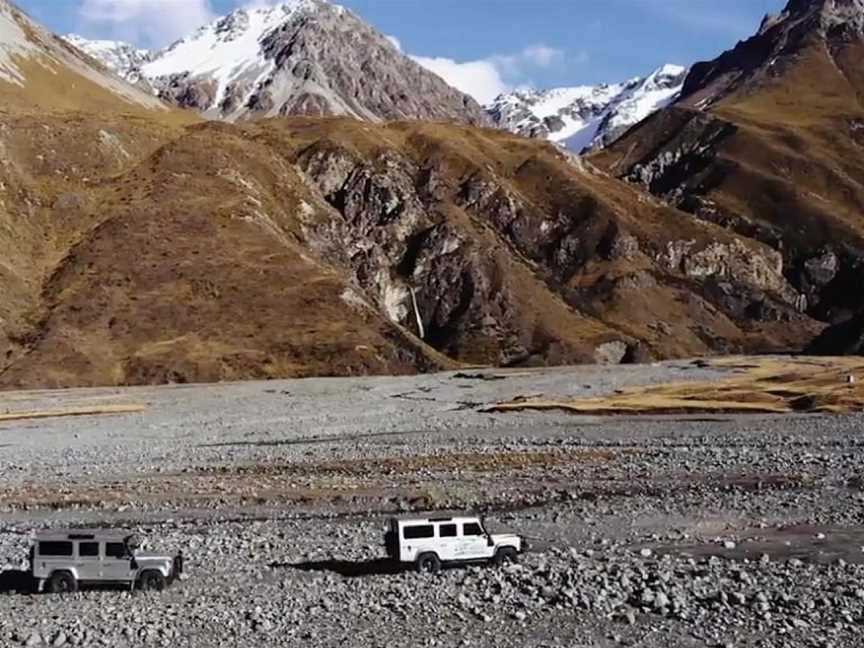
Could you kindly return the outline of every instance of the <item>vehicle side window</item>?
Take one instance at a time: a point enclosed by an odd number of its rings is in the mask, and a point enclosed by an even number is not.
[[[96,542],[81,542],[78,546],[78,557],[99,557],[99,544]]]
[[[448,537],[457,537],[457,524],[442,524],[439,528],[439,534],[441,538]]]
[[[473,522],[464,524],[463,529],[463,536],[479,536],[484,535],[483,531],[479,523]]]
[[[403,537],[406,539],[413,539],[434,538],[434,527],[431,525],[417,525],[415,526],[406,526],[403,530]]]
[[[105,553],[106,557],[117,558],[123,558],[127,556],[127,552],[124,544],[115,542],[108,542],[105,546]]]
[[[42,556],[56,556],[71,557],[73,554],[73,542],[39,542],[39,554]]]

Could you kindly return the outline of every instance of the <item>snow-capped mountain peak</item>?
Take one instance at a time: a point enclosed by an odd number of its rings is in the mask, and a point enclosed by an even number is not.
[[[127,79],[134,76],[133,72],[151,59],[153,53],[149,50],[138,48],[126,42],[109,40],[90,40],[75,34],[68,34],[62,38],[104,65],[110,70],[122,77]]]
[[[383,119],[438,119],[488,125],[490,121],[479,105],[394,48],[388,38],[342,7],[327,0],[287,0],[274,6],[239,9],[196,30],[192,35],[123,68],[115,51],[100,57],[110,66],[116,64],[118,73],[149,88],[162,99],[199,111],[207,117],[230,120],[296,114],[338,114],[376,121]],[[80,42],[72,43],[96,56],[96,47]]]
[[[499,97],[486,109],[500,127],[526,136],[547,138],[576,152],[608,145],[632,126],[672,101],[680,92],[687,72],[686,68],[675,65],[664,65],[645,77],[638,77],[621,83],[514,92]]]

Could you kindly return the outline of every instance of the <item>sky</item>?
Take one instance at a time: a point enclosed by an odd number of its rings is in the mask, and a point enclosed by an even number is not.
[[[781,11],[786,0],[343,0],[339,2],[394,39],[403,51],[484,103],[499,93],[518,88],[540,88],[616,82],[645,74],[665,63],[686,65],[712,58],[755,32],[764,14]],[[163,47],[216,17],[248,3],[275,4],[276,0],[15,0],[28,14],[58,33],[76,32],[89,38],[123,39],[145,48]]]

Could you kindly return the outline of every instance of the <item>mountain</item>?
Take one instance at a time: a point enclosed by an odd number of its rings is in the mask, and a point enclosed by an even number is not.
[[[308,116],[210,122],[165,106],[35,25],[45,37],[31,56],[41,60],[58,49],[116,92],[53,65],[51,76],[35,74],[42,64],[20,56],[2,58],[7,75],[13,62],[23,81],[1,86],[23,107],[0,114],[0,387],[76,386],[232,380],[292,376],[404,373],[458,367],[460,363],[529,366],[584,362],[614,363],[710,354],[801,350],[825,328],[786,246],[695,212],[686,198],[723,177],[721,169],[678,192],[661,192],[661,172],[683,161],[676,178],[710,167],[715,144],[687,120],[726,140],[752,132],[753,141],[724,153],[746,172],[776,177],[733,195],[742,200],[785,200],[781,174],[798,174],[794,181],[833,200],[818,216],[845,219],[844,201],[856,201],[854,140],[835,129],[844,118],[858,119],[851,96],[838,94],[859,72],[847,65],[845,86],[820,66],[800,101],[832,102],[810,122],[794,111],[802,134],[780,122],[757,122],[758,110],[739,108],[762,99],[750,89],[734,102],[744,116],[729,130],[724,98],[708,110],[688,106],[685,98],[651,117],[603,152],[578,157],[542,139],[447,121],[408,120],[379,123],[344,117]],[[833,287],[846,259],[838,246],[807,257],[806,276]],[[0,31],[1,52],[21,52],[20,37],[7,27]],[[834,134],[834,147],[824,152],[808,146]],[[358,86],[359,96],[371,96],[381,89],[373,83]],[[786,212],[787,219],[805,222],[809,212]],[[841,159],[847,177],[826,165]],[[828,180],[846,182],[836,197]],[[668,166],[651,163],[656,149]],[[787,107],[791,95],[773,91]],[[677,141],[687,149],[665,153]]]
[[[792,0],[781,14],[766,17],[757,33],[712,61],[694,65],[677,102],[649,118],[607,150],[592,157],[592,162],[692,214],[695,220],[717,224],[736,236],[760,241],[782,254],[785,276],[801,296],[800,311],[826,323],[839,325],[864,309],[864,296],[858,288],[864,278],[864,89],[864,0]]]
[[[121,41],[105,40],[91,40],[75,34],[64,35],[64,40],[98,61],[110,70],[119,76],[134,83],[139,77],[137,70],[152,59],[153,54],[150,50],[142,49]]]
[[[601,148],[613,142],[631,127],[674,100],[682,89],[687,70],[680,66],[666,65],[644,78],[636,78],[620,84],[522,91],[502,95],[486,108],[496,125],[524,136],[545,138],[560,144],[577,153],[586,148]]]
[[[737,240],[717,227],[689,220],[685,213],[645,200],[635,188],[577,163],[550,144],[498,131],[437,123],[409,122],[375,125],[348,119],[297,118],[253,121],[239,126],[215,121],[166,131],[137,120],[79,119],[62,129],[59,121],[14,121],[6,152],[16,172],[0,172],[3,183],[16,182],[36,204],[28,221],[37,227],[17,233],[28,242],[52,231],[50,253],[35,255],[41,265],[28,274],[32,297],[14,308],[16,327],[3,320],[7,341],[0,385],[17,387],[207,381],[290,376],[395,373],[453,367],[454,361],[511,366],[637,360],[728,351],[777,350],[801,347],[819,330],[793,308],[798,297],[782,277],[778,255],[757,242]],[[749,301],[779,315],[776,319],[732,318],[715,282],[720,275]],[[50,141],[81,174],[56,181],[35,154]],[[114,151],[102,145],[102,131],[117,145]]]
[[[371,121],[402,119],[434,119],[481,125],[489,123],[486,115],[474,100],[447,85],[444,81],[401,53],[388,39],[346,9],[325,0],[290,0],[272,7],[240,9],[205,26],[160,52],[142,52],[122,43],[87,42],[77,37],[68,39],[128,80],[137,81],[166,101],[201,112],[205,117],[231,120],[290,115],[345,115]]]
[[[167,107],[154,97],[122,81],[61,39],[42,28],[7,0],[0,0],[0,88],[3,98],[2,111],[31,110],[47,111],[73,107],[87,106],[109,111],[148,111],[167,112]]]

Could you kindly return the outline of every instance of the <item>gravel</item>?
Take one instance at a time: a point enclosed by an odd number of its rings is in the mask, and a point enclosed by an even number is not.
[[[232,385],[68,391],[8,395],[7,409],[44,409],[93,400],[147,403],[142,414],[30,421],[0,426],[0,646],[386,646],[401,645],[726,647],[860,646],[864,628],[863,416],[593,418],[552,413],[493,415],[479,413],[481,405],[522,394],[595,394],[632,384],[705,377],[707,371],[685,362],[635,368],[583,368],[493,373],[501,380],[439,376],[267,382]],[[187,574],[164,593],[144,593],[121,588],[86,589],[68,596],[20,593],[30,532],[38,528],[70,525],[120,526],[145,535],[150,548],[185,551]],[[385,520],[394,513],[432,510],[485,512],[492,529],[526,534],[533,548],[515,567],[452,567],[430,578],[382,561]]]

